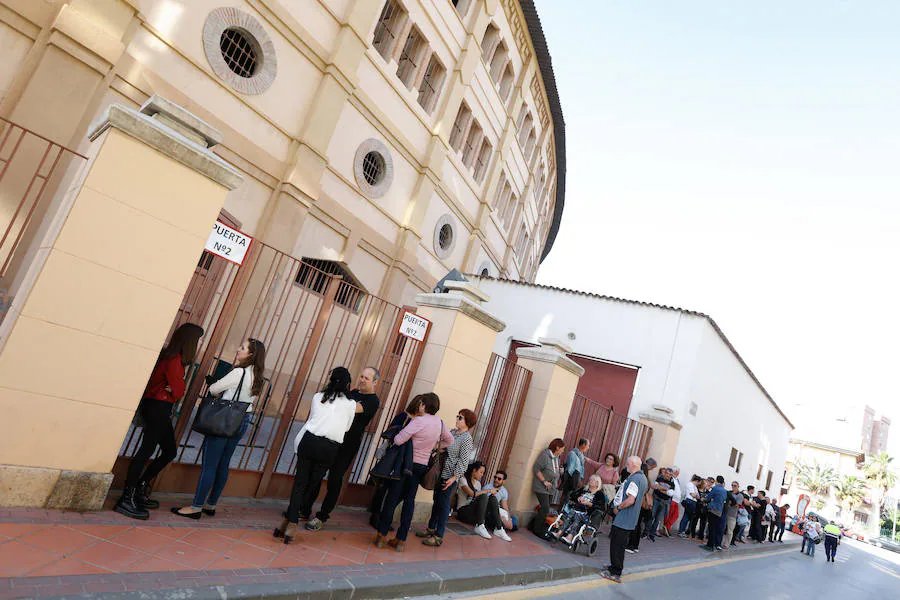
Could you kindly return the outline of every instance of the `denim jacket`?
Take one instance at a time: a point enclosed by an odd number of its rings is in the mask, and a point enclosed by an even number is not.
[[[727,497],[727,493],[724,487],[720,484],[716,484],[710,491],[707,496],[707,510],[712,513],[721,516],[724,509],[724,504]]]

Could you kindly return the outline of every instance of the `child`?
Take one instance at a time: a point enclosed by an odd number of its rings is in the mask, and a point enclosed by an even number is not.
[[[743,505],[738,508],[736,520],[737,530],[735,536],[736,542],[745,543],[743,539],[744,532],[750,523],[750,517],[748,512]]]

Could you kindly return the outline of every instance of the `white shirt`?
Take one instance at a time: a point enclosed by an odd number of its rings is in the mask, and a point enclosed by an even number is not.
[[[682,490],[681,485],[678,479],[673,477],[673,488],[668,494],[673,501],[680,503],[682,496]]]
[[[215,382],[208,387],[208,392],[215,396],[221,395],[222,398],[228,400],[234,400],[237,389],[240,383],[240,394],[237,400],[241,402],[248,402],[247,412],[251,412],[256,396],[252,396],[254,377],[252,368],[235,368],[219,380]],[[243,382],[240,381],[243,375]]]
[[[633,496],[636,497],[639,489],[636,483],[633,481],[628,484],[627,490],[624,485],[620,486],[614,499],[613,504],[614,507],[618,507],[625,498],[625,495]]]
[[[699,492],[696,486],[692,481],[688,481],[686,485],[686,489],[684,497],[685,499],[690,498],[696,501],[698,496],[699,496]]]
[[[313,396],[308,419],[294,440],[295,453],[303,436],[308,431],[316,436],[323,437],[338,443],[342,443],[346,432],[350,429],[355,416],[356,402],[347,398],[341,393],[331,402],[322,403],[323,394],[319,392]]]

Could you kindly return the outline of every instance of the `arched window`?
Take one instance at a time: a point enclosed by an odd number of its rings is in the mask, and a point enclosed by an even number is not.
[[[505,69],[499,85],[499,93],[503,102],[506,103],[508,99],[513,86],[514,78],[512,65],[508,62]]]
[[[483,59],[486,64],[490,64],[492,58],[496,48],[500,41],[499,29],[493,23],[489,23],[482,39],[481,46]]]
[[[499,84],[505,67],[509,59],[509,54],[505,43],[501,41],[493,55],[490,63],[489,72],[491,79],[497,84]]]
[[[530,135],[533,131],[533,119],[530,112],[526,112],[523,123],[519,129],[518,138],[519,145],[524,149]]]
[[[530,161],[535,148],[536,142],[536,133],[534,127],[531,127],[529,134],[523,149],[524,155],[525,153],[526,160]]]

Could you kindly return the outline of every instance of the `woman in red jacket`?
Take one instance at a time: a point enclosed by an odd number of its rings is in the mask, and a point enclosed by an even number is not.
[[[155,477],[176,457],[177,448],[171,414],[175,402],[185,394],[186,388],[184,379],[186,367],[194,362],[199,341],[205,332],[200,326],[187,322],[175,330],[168,345],[161,353],[150,377],[138,410],[143,422],[143,428],[141,445],[132,460],[128,470],[123,494],[114,507],[115,511],[132,518],[144,520],[149,518],[148,509],[159,508],[159,502],[149,499],[148,483]],[[150,463],[145,470],[145,466],[158,446],[161,454]]]

